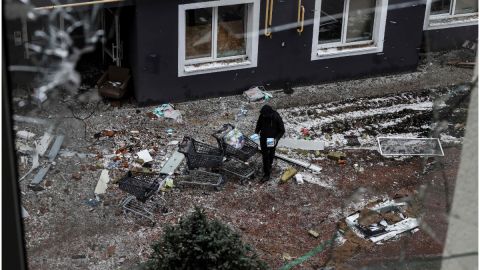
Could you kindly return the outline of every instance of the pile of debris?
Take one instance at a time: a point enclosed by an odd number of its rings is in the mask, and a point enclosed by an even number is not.
[[[412,216],[407,203],[405,202],[396,202],[392,200],[390,200],[365,208],[347,217],[345,221],[349,228],[358,236],[362,238],[367,239],[374,243],[380,243],[398,236],[405,232],[412,231],[412,233],[418,231],[419,222],[416,218]]]

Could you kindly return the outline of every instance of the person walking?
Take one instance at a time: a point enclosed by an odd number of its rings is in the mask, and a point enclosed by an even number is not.
[[[272,107],[268,105],[264,105],[260,111],[260,115],[256,124],[255,133],[259,134],[260,138],[261,154],[262,152],[263,164],[264,176],[261,181],[262,183],[268,181],[270,178],[272,168],[273,160],[275,156],[275,152],[278,142],[285,132],[284,124],[281,117]]]

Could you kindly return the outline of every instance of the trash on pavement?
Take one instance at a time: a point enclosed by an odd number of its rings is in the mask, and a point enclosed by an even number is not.
[[[225,135],[223,139],[224,139],[224,142],[231,146],[232,146],[237,149],[241,149],[244,145],[245,143],[245,139],[243,134],[238,129],[234,128]]]
[[[90,198],[91,199],[87,199],[86,198],[85,203],[91,207],[95,207],[99,205],[100,203],[100,201],[99,200]]]
[[[346,154],[342,152],[336,151],[331,151],[333,152],[329,152],[327,156],[328,158],[336,161],[343,160],[346,158]]]
[[[246,107],[242,105],[238,112],[235,116],[235,120],[237,121],[241,118],[246,116],[248,112],[248,110],[244,108]]]
[[[138,151],[137,156],[141,159],[142,159],[144,163],[149,163],[147,162],[153,161],[153,159],[150,154],[148,150],[143,150],[139,152]]]
[[[43,180],[44,178],[51,166],[51,164],[49,164],[44,167],[41,168],[34,177],[30,184],[28,186],[34,190],[38,190],[36,189]]]
[[[313,230],[309,230],[308,233],[314,237],[317,238],[319,237],[319,233]]]
[[[172,178],[168,178],[165,180],[165,184],[164,187],[167,188],[173,188],[174,186],[173,180]]]
[[[108,186],[107,185],[110,180],[109,175],[109,171],[104,169],[102,171],[94,191],[95,195],[103,194],[105,193]]]
[[[290,261],[294,259],[295,258],[290,255],[291,254],[285,253],[283,253],[282,255],[282,259],[285,261]]]
[[[22,218],[27,218],[31,216],[29,214],[23,206],[21,206],[21,212]]]
[[[104,130],[101,132],[101,136],[106,137],[113,137],[116,133],[115,131],[111,130]]]
[[[16,136],[22,139],[26,139],[26,140],[34,138],[36,135],[36,134],[23,130],[16,132]]]
[[[294,167],[290,167],[286,169],[286,170],[281,177],[281,181],[284,182],[286,182],[294,176],[297,172],[297,171]]]
[[[407,156],[411,155],[430,156],[445,156],[439,139],[437,138],[420,138],[398,137],[377,137],[377,141],[379,146],[380,154],[384,156]]]
[[[273,97],[273,96],[265,91],[264,87],[260,86],[255,86],[257,87],[253,87],[248,90],[244,91],[243,95],[244,95],[249,102],[251,102],[262,101],[262,100],[266,101]]]
[[[347,217],[345,220],[347,224],[358,236],[371,241],[374,243],[379,243],[395,237],[400,234],[414,229],[418,227],[419,223],[417,219],[413,217],[409,217],[407,209],[409,206],[404,202],[397,202],[390,200],[378,204],[372,207],[366,208]]]
[[[281,154],[277,154],[276,152],[275,157],[287,162],[295,164],[301,166],[314,172],[319,172],[323,169],[320,167],[315,165],[308,162],[296,159],[291,158]]]
[[[41,156],[43,156],[47,150],[50,144],[53,139],[53,135],[46,131],[40,140],[40,141],[36,146],[36,152]]]
[[[175,120],[178,123],[183,123],[183,120],[181,112],[178,110],[169,110],[164,112],[164,117],[167,118]]]
[[[183,123],[182,115],[180,111],[174,109],[173,105],[169,104],[162,104],[162,105],[158,107],[153,110],[153,114],[160,118],[167,118],[172,119],[179,123]]]
[[[184,154],[177,151],[175,151],[172,155],[167,161],[161,169],[160,172],[160,174],[165,174],[169,175],[174,173],[178,166],[181,164],[185,157]]]
[[[304,183],[303,179],[303,175],[298,173],[295,175],[295,179],[297,183],[298,184],[302,184]]]
[[[48,156],[50,162],[53,162],[56,157],[57,156],[63,142],[64,138],[64,136],[62,135],[58,135],[55,140],[47,156]]]
[[[162,105],[154,109],[153,112],[157,117],[164,117],[165,111],[170,111],[174,110],[174,107],[170,104],[162,104]]]
[[[324,150],[324,143],[321,141],[317,140],[313,140],[293,139],[287,138],[283,139],[282,137],[278,143],[277,147],[280,148],[285,148],[301,150],[313,151],[314,150]]]

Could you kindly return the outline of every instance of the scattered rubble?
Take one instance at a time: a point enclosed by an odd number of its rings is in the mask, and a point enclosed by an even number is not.
[[[385,156],[394,156],[411,155],[434,156],[442,156],[444,155],[440,140],[437,138],[419,138],[397,137],[377,137],[380,153]]]
[[[23,130],[21,131],[17,131],[16,136],[22,139],[29,140],[29,139],[33,139],[36,135],[33,133]]]
[[[281,177],[281,182],[285,183],[286,182],[292,178],[297,172],[297,170],[295,168],[291,167],[289,167],[283,174]]]
[[[109,171],[104,169],[102,171],[96,186],[94,191],[95,195],[105,194],[107,188],[108,188],[107,184],[108,184],[110,180],[108,172]]]
[[[346,222],[355,233],[360,237],[371,240],[374,243],[379,243],[393,238],[402,233],[413,230],[419,226],[419,223],[415,217],[408,216],[409,211],[407,210],[408,206],[405,202],[396,203],[395,201],[386,201],[368,208],[363,209],[359,212],[352,215],[346,218]]]
[[[243,93],[244,97],[250,102],[267,101],[273,97],[271,94],[267,93],[265,89],[261,86],[255,86],[257,87],[253,87]]]
[[[111,268],[134,266],[133,258],[145,261],[153,240],[162,233],[163,226],[174,222],[195,205],[201,205],[212,215],[228,223],[237,230],[254,246],[273,268],[280,268],[284,251],[296,258],[331,235],[337,221],[346,216],[339,209],[343,201],[351,201],[350,195],[360,186],[370,190],[364,197],[387,193],[392,195],[403,187],[414,189],[418,187],[417,165],[420,161],[415,158],[403,160],[386,159],[368,147],[376,146],[376,129],[385,133],[415,135],[431,130],[431,118],[422,118],[432,110],[428,107],[433,95],[420,92],[378,98],[376,103],[369,99],[363,99],[313,105],[304,107],[296,106],[278,108],[288,128],[284,139],[308,144],[322,142],[322,150],[317,143],[314,149],[305,146],[279,147],[272,176],[278,180],[286,167],[293,166],[299,171],[294,178],[303,180],[303,185],[288,183],[281,185],[275,180],[261,186],[258,180],[261,174],[261,159],[257,156],[247,162],[255,167],[256,173],[243,185],[237,181],[226,181],[217,193],[206,189],[183,188],[178,184],[183,180],[186,163],[184,154],[176,152],[183,135],[192,135],[214,146],[215,141],[211,134],[218,126],[233,121],[237,110],[249,110],[236,125],[246,134],[252,134],[261,104],[246,104],[242,97],[230,97],[175,104],[175,108],[182,112],[186,125],[158,117],[153,113],[154,107],[139,108],[128,103],[117,109],[102,103],[92,118],[85,120],[87,136],[83,139],[84,126],[77,132],[64,133],[65,138],[47,176],[46,190],[33,197],[33,192],[25,188],[27,184],[22,185],[24,203],[31,215],[26,222],[26,239],[30,265],[41,267],[46,254],[56,257],[60,267],[71,264],[73,259],[88,262],[90,268],[101,268],[111,262],[106,259],[108,246],[116,246],[115,251],[108,252],[115,262]],[[127,171],[137,171],[147,175],[166,174],[157,192],[144,204],[128,195],[117,185]],[[350,231],[343,236],[347,248],[346,254],[356,255],[373,242]],[[155,227],[145,227],[130,215],[122,215],[123,206],[136,211],[143,209],[156,209],[144,214],[158,222]],[[98,175],[104,170],[109,170],[109,186],[102,195],[102,201],[91,199],[93,187],[99,183]],[[455,122],[442,133],[460,139],[464,130],[461,108],[454,116]],[[18,155],[31,163],[33,141],[17,141]],[[18,129],[43,134],[50,124],[40,124],[30,122],[17,122]],[[338,166],[325,158],[330,151],[342,151],[350,166]],[[415,241],[433,246],[431,254],[441,250],[421,229]],[[136,153],[146,149],[151,157],[151,167],[144,167]],[[304,265],[313,268],[325,262],[325,256],[319,254]],[[349,135],[356,136],[360,144],[356,151],[347,149]],[[79,219],[94,223],[99,222],[106,225],[92,229],[77,225]],[[453,172],[458,150],[449,148],[444,155],[454,158],[448,168]],[[399,219],[397,215],[387,212],[382,216],[389,227]],[[71,243],[68,252],[61,240],[71,234],[81,240]],[[393,123],[395,119],[404,116],[414,120],[411,125]],[[304,232],[312,227],[322,233],[317,239]],[[383,108],[407,103],[411,104],[393,112]],[[48,153],[45,158],[38,157],[40,168],[50,163]],[[299,130],[307,127],[310,140],[304,140]],[[61,233],[57,238],[47,234],[53,227]],[[57,128],[51,132],[54,146],[59,133]],[[280,102],[284,97],[280,92],[271,103]],[[349,111],[369,111],[361,117]],[[148,208],[150,202],[160,202],[160,207]],[[42,112],[37,115],[47,120],[50,113]],[[384,238],[378,242],[395,245],[395,241],[388,241]],[[391,126],[374,126],[389,121],[393,122]],[[101,246],[90,249],[89,242],[94,242]],[[88,109],[79,109],[79,114],[87,115]],[[52,242],[63,250],[49,248]],[[30,167],[26,166],[19,171],[24,174]],[[126,258],[125,264],[119,263],[121,257]],[[330,118],[332,114],[338,116],[337,120]],[[135,252],[131,252],[130,246],[135,246]],[[92,140],[99,131],[101,136]],[[315,126],[319,121],[325,125]],[[101,134],[108,130],[114,133]],[[233,108],[234,112],[224,115]],[[443,227],[433,229],[442,231]]]

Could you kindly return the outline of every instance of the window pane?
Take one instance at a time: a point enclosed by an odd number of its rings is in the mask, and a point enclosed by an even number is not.
[[[432,15],[443,14],[449,14],[450,12],[450,8],[451,0],[432,0],[431,6],[431,10],[430,14]]]
[[[186,20],[185,39],[185,47],[186,59],[191,59],[211,56],[212,36],[212,8],[201,8],[203,9],[187,10],[185,15]]]
[[[218,7],[218,16],[217,57],[223,57],[239,55],[246,55],[246,5],[233,5],[231,6],[224,6]]]
[[[348,23],[347,27],[346,42],[352,42],[366,40],[371,40],[372,38],[375,9],[376,0],[351,0],[349,6]]]
[[[478,12],[478,0],[458,0],[456,1],[455,14],[460,14],[473,13]]]
[[[319,40],[319,44],[322,44],[336,42],[340,42],[341,40],[342,23],[343,19],[344,4],[344,0],[322,0],[321,9],[320,19]]]

